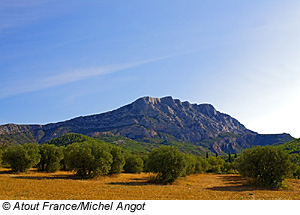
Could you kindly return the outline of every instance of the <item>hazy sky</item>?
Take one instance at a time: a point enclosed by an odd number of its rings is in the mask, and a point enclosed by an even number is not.
[[[300,137],[300,108],[300,1],[278,0],[214,0],[177,1],[173,0],[97,0],[93,1],[35,0],[0,0],[0,124],[13,123],[39,123],[43,124],[65,120],[78,116],[105,112],[132,102],[142,96],[162,97],[169,95],[182,100],[194,103],[211,103],[219,110],[236,118],[248,128],[260,133],[289,133],[296,137]]]

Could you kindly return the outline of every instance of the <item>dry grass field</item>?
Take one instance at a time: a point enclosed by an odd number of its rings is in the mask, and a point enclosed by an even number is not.
[[[43,200],[47,199],[52,200],[93,200],[97,199],[106,200],[154,200],[158,199],[162,200],[172,200],[176,199],[185,200],[220,200],[224,199],[233,200],[278,199],[295,199],[300,200],[300,180],[294,179],[285,180],[288,189],[276,189],[270,190],[252,187],[245,185],[245,179],[238,175],[220,175],[208,174],[192,175],[178,180],[172,185],[158,185],[146,183],[150,175],[145,173],[139,174],[122,174],[114,176],[104,176],[88,180],[80,180],[75,178],[72,173],[68,172],[47,173],[40,173],[32,170],[25,174],[11,174],[8,169],[0,168],[0,199],[14,200],[16,199],[20,200],[24,199],[29,200],[39,199]]]

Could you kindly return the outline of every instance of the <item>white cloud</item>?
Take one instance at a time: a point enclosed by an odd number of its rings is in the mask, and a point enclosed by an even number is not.
[[[168,56],[156,58],[151,59],[142,61],[119,65],[114,65],[98,67],[93,68],[77,69],[62,72],[51,76],[43,77],[33,77],[25,78],[27,77],[17,78],[11,78],[7,80],[0,80],[1,87],[0,90],[0,99],[24,93],[37,91],[57,86],[82,80],[90,78],[120,71],[136,67],[145,64],[177,56],[178,55],[171,55],[173,56]]]

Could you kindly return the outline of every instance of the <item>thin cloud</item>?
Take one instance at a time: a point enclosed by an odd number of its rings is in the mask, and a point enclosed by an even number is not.
[[[169,58],[176,56],[174,55],[168,56],[147,60],[125,64],[119,65],[114,65],[91,68],[81,69],[64,72],[50,76],[45,77],[33,78],[25,80],[23,78],[4,81],[3,80],[1,84],[2,86],[0,90],[0,99],[5,98],[24,93],[40,91],[41,90],[65,84],[84,80],[90,78],[104,75],[136,67],[149,63]]]

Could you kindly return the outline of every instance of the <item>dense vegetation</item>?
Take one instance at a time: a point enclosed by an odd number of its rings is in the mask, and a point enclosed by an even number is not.
[[[218,154],[206,153],[206,158],[188,153],[183,153],[177,145],[158,141],[150,148],[145,151],[131,150],[129,146],[125,149],[116,145],[123,146],[123,143],[128,144],[122,137],[107,137],[113,144],[97,139],[78,134],[68,134],[39,145],[33,143],[20,145],[14,145],[0,150],[0,162],[10,166],[13,172],[26,172],[29,168],[36,167],[38,171],[47,172],[54,172],[61,169],[73,171],[82,178],[91,178],[100,175],[115,174],[119,174],[123,171],[129,173],[151,172],[157,174],[153,181],[166,184],[172,183],[179,178],[192,174],[197,174],[205,172],[219,174],[233,174],[238,173],[251,178],[257,185],[271,187],[280,187],[284,179],[292,175],[299,178],[300,176],[300,167],[298,161],[300,146],[300,140],[295,140],[279,146],[273,147],[269,146],[263,147],[258,147],[246,150],[238,156],[230,154],[219,156]],[[134,141],[128,145],[134,146]],[[295,163],[291,163],[290,158]]]
[[[236,161],[238,170],[241,175],[252,178],[255,183],[260,186],[269,187],[281,187],[283,180],[291,175],[293,170],[293,166],[291,162],[287,153],[280,149],[270,146],[263,147],[259,146],[258,147],[244,150],[244,151]]]
[[[275,146],[285,151],[289,154],[290,158],[293,163],[300,163],[300,138],[280,145]]]

